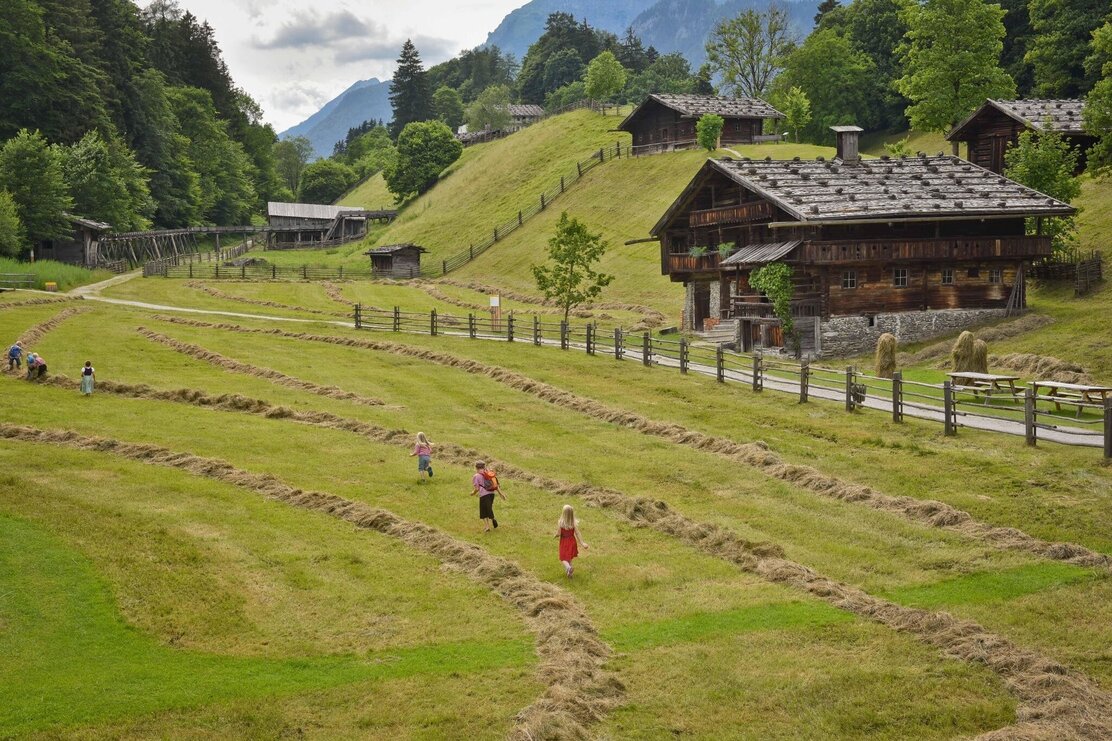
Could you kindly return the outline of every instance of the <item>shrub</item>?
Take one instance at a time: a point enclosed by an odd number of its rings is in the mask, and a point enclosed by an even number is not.
[[[898,344],[895,336],[887,332],[880,335],[877,343],[875,355],[875,373],[878,378],[892,378],[897,367],[896,357]]]

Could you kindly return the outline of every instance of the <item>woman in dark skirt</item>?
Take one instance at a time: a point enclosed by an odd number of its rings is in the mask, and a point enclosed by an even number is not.
[[[472,496],[479,496],[479,518],[487,522],[484,532],[489,532],[492,528],[497,528],[498,524],[493,509],[495,494],[506,500],[505,496],[500,489],[497,479],[493,471],[487,471],[485,462],[477,461],[475,465],[476,471],[472,479],[473,487]]]

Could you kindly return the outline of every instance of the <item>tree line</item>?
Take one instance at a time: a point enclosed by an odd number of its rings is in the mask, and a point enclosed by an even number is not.
[[[176,0],[155,0],[142,10],[131,0],[7,0],[0,4],[0,206],[0,252],[25,255],[35,243],[71,235],[68,213],[111,224],[117,231],[211,223],[222,225],[247,223],[266,201],[288,198],[291,194],[279,177],[274,149],[277,139],[272,127],[263,123],[261,107],[232,80],[210,25],[182,8]]]

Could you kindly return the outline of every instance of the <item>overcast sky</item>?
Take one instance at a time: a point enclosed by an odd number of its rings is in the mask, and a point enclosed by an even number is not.
[[[211,24],[234,80],[263,106],[267,119],[279,132],[303,120],[358,79],[391,78],[400,47],[406,38],[412,38],[426,67],[455,56],[459,51],[479,45],[509,11],[524,4],[526,0],[361,0],[179,0],[180,5]]]

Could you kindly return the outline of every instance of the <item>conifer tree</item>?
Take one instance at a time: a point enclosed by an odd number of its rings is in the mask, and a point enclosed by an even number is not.
[[[418,51],[412,41],[407,39],[403,46],[398,61],[398,66],[391,81],[389,98],[395,115],[390,127],[392,136],[396,138],[408,123],[424,121],[434,118],[431,95],[426,75]]]

